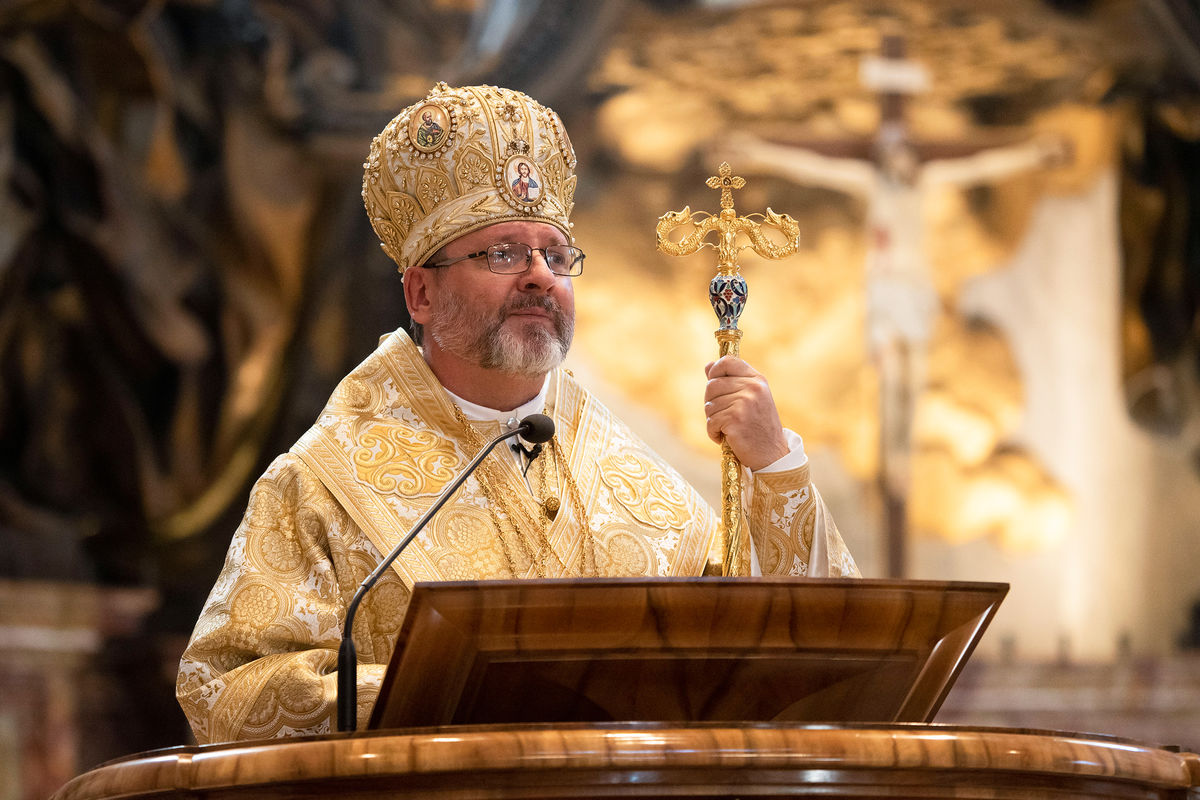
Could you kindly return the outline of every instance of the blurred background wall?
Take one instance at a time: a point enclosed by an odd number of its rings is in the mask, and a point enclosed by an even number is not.
[[[578,288],[579,332],[570,365],[717,504],[717,455],[702,433],[703,366],[716,352],[706,294],[712,257],[667,258],[654,252],[654,222],[668,209],[716,210],[718,196],[703,183],[723,158],[748,182],[736,198],[741,214],[770,207],[801,220],[802,252],[783,262],[742,259],[751,299],[742,321],[744,356],[768,375],[786,422],[804,436],[822,490],[866,576],[1006,581],[1013,590],[938,720],[1096,731],[1200,748],[1200,460],[1197,178],[1200,130],[1200,12],[1185,0],[988,0],[785,2],[462,0],[437,1],[29,0],[0,8],[0,797],[44,797],[77,772],[120,754],[190,741],[173,699],[174,668],[258,473],[309,426],[335,382],[405,319],[399,279],[370,233],[358,192],[369,139],[436,80],[520,88],[562,113],[580,158],[576,237],[590,255]],[[881,314],[902,314],[911,301],[921,335],[907,338],[901,356],[871,344]],[[889,258],[922,279],[879,302],[878,266]]]

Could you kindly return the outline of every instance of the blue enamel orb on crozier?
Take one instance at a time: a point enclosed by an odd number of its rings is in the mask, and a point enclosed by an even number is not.
[[[714,311],[720,322],[720,330],[736,330],[738,320],[746,304],[748,295],[748,287],[746,281],[739,275],[726,275],[718,274],[711,281],[709,291],[710,302]]]

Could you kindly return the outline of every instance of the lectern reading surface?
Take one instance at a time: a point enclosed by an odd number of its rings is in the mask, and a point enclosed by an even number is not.
[[[537,580],[417,584],[369,728],[390,728],[470,723],[651,721],[930,722],[1008,589],[1007,584],[839,579],[629,579]]]

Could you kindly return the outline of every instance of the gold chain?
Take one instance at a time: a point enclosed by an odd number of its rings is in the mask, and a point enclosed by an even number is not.
[[[588,575],[587,564],[587,555],[590,550],[591,557],[591,576],[598,576],[598,569],[596,559],[596,541],[590,525],[590,520],[586,514],[577,483],[570,471],[565,454],[559,445],[557,435],[553,435],[549,443],[549,457],[540,461],[538,475],[539,491],[543,496],[542,504],[544,525],[548,529],[549,525],[555,518],[561,506],[560,498],[552,494],[546,497],[546,487],[551,485],[548,481],[548,463],[554,465],[555,475],[553,486],[558,487],[565,482],[567,491],[578,524],[582,526],[585,534],[585,546],[581,546],[579,554],[578,575],[583,576]]]
[[[566,457],[558,443],[558,438],[556,434],[550,441],[551,459],[554,463],[557,475],[561,475],[563,483],[565,482],[577,522],[583,529],[585,542],[580,548],[578,568],[578,575],[595,577],[599,575],[596,557],[597,546],[595,537],[582,501],[578,486],[570,470]],[[587,568],[586,558],[589,551],[591,556],[591,567],[590,574]],[[547,516],[547,527],[553,517]],[[556,476],[555,486],[560,484]]]
[[[500,545],[511,575],[519,578],[519,573],[508,541],[509,535],[499,512],[503,512],[511,532],[529,563],[535,566],[538,577],[547,577],[547,557],[552,553],[564,571],[568,569],[550,545],[548,530],[561,504],[557,496],[545,496],[551,484],[548,479],[545,461],[553,460],[556,473],[554,485],[558,485],[560,476],[564,477],[578,523],[585,528],[588,548],[581,548],[578,574],[585,575],[585,551],[591,549],[592,575],[596,574],[596,545],[576,483],[570,473],[556,437],[552,437],[548,447],[552,457],[539,463],[539,493],[544,497],[537,503],[541,525],[537,526],[534,536],[524,535],[518,526],[515,512],[502,488],[504,481],[488,458],[480,465],[477,481],[486,498],[489,512],[497,531]],[[462,426],[467,444],[478,453],[486,444],[457,404],[451,403],[456,418]],[[529,539],[533,539],[537,550],[530,546]]]
[[[547,463],[555,460],[551,457],[537,459],[538,469],[537,473],[540,493],[543,497],[541,503],[543,514],[549,521],[554,521],[561,506],[561,499],[553,494],[546,495],[547,487],[561,485],[557,472],[557,464],[555,478],[552,485],[549,479],[548,474]],[[555,451],[553,436],[549,444],[551,452]]]

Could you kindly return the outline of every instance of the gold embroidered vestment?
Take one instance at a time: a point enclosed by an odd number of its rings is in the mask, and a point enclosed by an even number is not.
[[[337,387],[320,418],[289,452],[277,458],[254,486],[245,516],[183,657],[176,693],[200,743],[328,732],[334,716],[337,654],[345,608],[361,581],[431,505],[472,456],[450,400],[407,335],[396,331]],[[477,476],[469,479],[368,594],[354,622],[359,661],[359,718],[365,724],[396,640],[412,586],[417,581],[536,578],[539,559],[547,577],[574,577],[582,564],[604,576],[697,576],[703,573],[719,522],[716,514],[682,478],[565,372],[559,369],[551,375],[545,412],[555,420],[557,438],[589,519],[582,526],[566,499],[552,522],[545,523],[538,500],[507,453],[492,453],[490,474],[501,478],[512,521],[499,532]],[[747,520],[763,574],[856,576],[858,572],[805,467],[753,474]],[[531,558],[534,545],[510,540],[529,530],[543,531],[550,552]],[[498,424],[478,422],[476,431],[486,439],[500,432]]]

